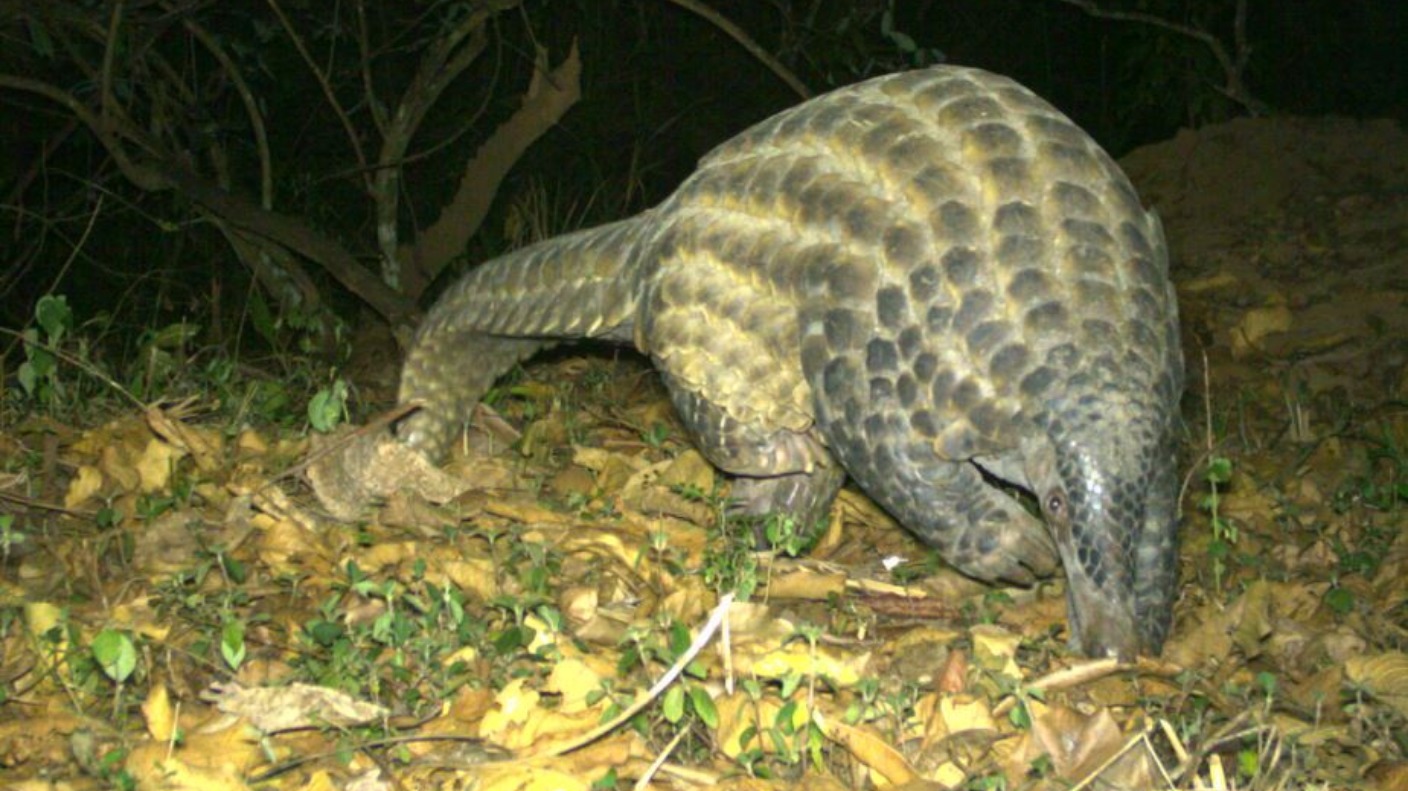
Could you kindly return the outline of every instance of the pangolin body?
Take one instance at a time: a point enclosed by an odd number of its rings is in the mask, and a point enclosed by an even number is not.
[[[511,366],[555,339],[586,337],[633,343],[653,360],[702,453],[735,480],[732,494],[751,514],[784,511],[808,521],[824,515],[846,475],[958,569],[980,579],[1025,582],[1064,566],[1073,644],[1092,656],[1158,652],[1168,632],[1175,583],[1176,479],[1173,437],[1183,373],[1174,292],[1168,279],[1166,246],[1157,216],[1144,210],[1127,178],[1089,136],[1035,94],[1006,78],[970,68],[942,66],[870,80],[826,94],[765,120],[715,149],[668,200],[634,218],[548,240],[488,262],[451,287],[428,314],[407,357],[399,398],[425,404],[396,428],[400,440],[436,458],[495,379]],[[1042,516],[1030,514],[998,484],[1016,485],[1034,495]]]

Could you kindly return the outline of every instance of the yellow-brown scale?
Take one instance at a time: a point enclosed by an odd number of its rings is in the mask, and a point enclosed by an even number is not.
[[[884,77],[827,94],[764,121],[714,150],[669,200],[636,218],[545,242],[489,262],[452,287],[430,313],[408,358],[400,397],[427,405],[397,428],[403,441],[435,457],[497,375],[547,342],[579,336],[631,342],[651,356],[702,453],[735,478],[733,491],[744,513],[786,511],[808,522],[824,515],[846,475],[964,573],[1024,583],[1064,566],[1069,582],[1073,644],[1090,654],[1157,652],[1167,633],[1174,585],[1176,475],[1171,441],[1183,372],[1163,231],[1110,157],[1064,116],[1015,82],[977,70],[945,66]],[[1038,519],[994,482],[1025,487],[1042,507]]]

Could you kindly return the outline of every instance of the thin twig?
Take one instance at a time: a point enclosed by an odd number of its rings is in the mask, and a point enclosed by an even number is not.
[[[750,37],[747,33],[719,13],[698,0],[668,0],[673,3],[702,17],[732,38],[762,63],[804,100],[810,98],[813,94],[800,79]]]
[[[305,45],[277,0],[266,0],[279,20],[290,40],[319,84],[328,102],[344,127],[345,133],[359,165],[366,168],[367,162],[358,134],[349,117],[338,100],[327,76],[312,58]]]

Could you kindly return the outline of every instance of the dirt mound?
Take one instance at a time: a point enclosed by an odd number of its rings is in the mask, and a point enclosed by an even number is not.
[[[1372,400],[1404,396],[1408,385],[1408,134],[1393,121],[1358,121],[1346,119],[1272,118],[1244,119],[1177,135],[1175,139],[1136,150],[1121,161],[1147,203],[1157,208],[1164,222],[1181,296],[1190,363],[1207,351],[1221,382],[1235,385],[1246,377],[1289,372],[1297,384],[1308,384],[1311,395],[1339,387],[1350,397]]]

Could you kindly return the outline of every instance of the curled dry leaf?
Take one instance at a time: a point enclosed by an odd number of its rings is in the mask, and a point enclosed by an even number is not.
[[[282,687],[246,688],[236,683],[213,684],[201,697],[214,703],[221,711],[244,718],[261,731],[271,733],[298,728],[332,725],[347,727],[375,721],[387,716],[387,710],[378,705],[358,700],[343,692],[307,684],[297,683]]]
[[[1346,680],[1365,690],[1375,698],[1393,707],[1401,717],[1408,717],[1408,654],[1401,652],[1387,652],[1371,656],[1351,658],[1345,662]]]
[[[867,728],[847,725],[840,721],[825,715],[819,710],[813,714],[813,720],[828,738],[840,744],[860,762],[883,777],[890,784],[899,785],[909,783],[917,779],[917,773],[901,753],[882,738]]]

